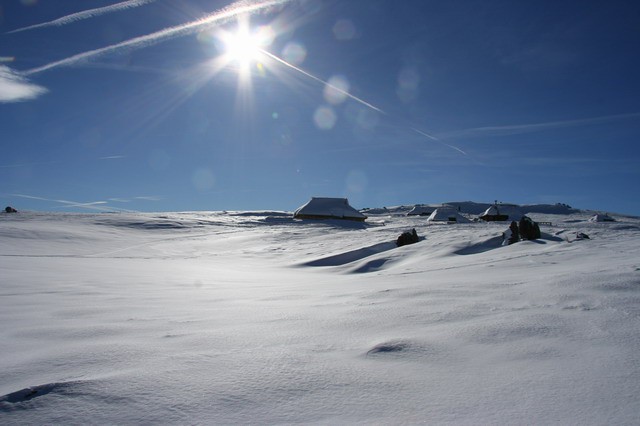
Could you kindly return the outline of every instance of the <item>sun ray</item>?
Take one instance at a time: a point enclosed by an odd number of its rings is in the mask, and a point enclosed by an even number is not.
[[[327,82],[292,64],[269,52],[263,49],[260,49],[260,52],[277,62],[278,62],[308,77],[317,82],[329,87],[337,92],[342,94],[347,97],[365,106],[382,114],[386,114],[386,112],[372,104],[340,88]]]

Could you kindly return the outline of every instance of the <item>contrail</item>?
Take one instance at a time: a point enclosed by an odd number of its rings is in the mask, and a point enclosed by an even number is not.
[[[74,22],[110,13],[137,7],[156,1],[157,0],[129,0],[123,2],[103,7],[91,9],[75,13],[50,21],[25,27],[7,32],[7,34],[15,33],[34,29],[52,26],[62,26]]]
[[[294,0],[267,0],[261,1],[241,0],[208,15],[201,19],[165,29],[146,35],[134,38],[102,48],[80,53],[21,73],[26,76],[39,73],[51,69],[64,66],[69,66],[109,53],[117,52],[124,49],[131,49],[149,46],[164,40],[194,33],[206,27],[223,24],[239,15],[259,12],[269,8],[289,3]],[[279,63],[296,71],[317,82],[325,85],[359,103],[383,115],[388,115],[384,110],[336,86],[331,84],[296,66],[263,49],[258,49],[261,53]],[[443,142],[439,139],[415,128],[410,129],[444,146],[455,150],[464,155],[469,155],[459,148]]]
[[[469,156],[466,152],[459,148],[453,145],[448,144],[433,136],[418,129],[414,128],[412,128],[412,130],[419,134],[428,138],[442,145],[446,146],[459,152],[466,156]]]
[[[633,113],[629,113],[580,119],[528,124],[497,126],[491,126],[467,129],[451,132],[444,133],[438,136],[442,138],[459,137],[473,137],[485,135],[511,135],[538,132],[551,129],[589,125],[604,123],[617,120],[621,120],[640,117],[640,111]]]
[[[294,65],[263,49],[257,49],[262,53],[268,57],[294,70],[299,72],[315,81],[326,85],[357,102],[368,107],[375,111],[385,115],[389,115],[385,111],[368,102],[325,81]],[[410,127],[411,130],[442,145],[450,148],[468,157],[468,155],[465,151],[453,145],[444,142],[437,138],[414,127]]]
[[[147,201],[159,201],[163,200],[163,197],[159,196],[137,196],[133,198]]]
[[[302,69],[295,66],[291,64],[263,49],[257,49],[262,53],[274,60],[301,73],[306,76],[318,82],[326,85],[336,91],[366,106],[382,114],[387,115],[387,113],[381,109],[367,102],[362,99],[351,94],[307,72]]]
[[[61,206],[58,208],[71,207],[78,207],[92,209],[103,210],[103,208],[97,207],[95,206],[101,205],[105,205],[108,203],[105,201],[99,201],[83,203],[76,203],[68,201],[60,200],[55,200],[55,201],[63,203],[65,203],[65,206]]]
[[[0,169],[11,168],[27,167],[30,166],[43,165],[56,164],[61,162],[59,161],[49,161],[47,162],[42,162],[22,163],[10,164],[0,165]]]
[[[125,49],[130,49],[144,47],[171,38],[194,33],[205,27],[224,23],[242,14],[259,12],[269,8],[291,2],[292,0],[245,1],[243,0],[232,4],[200,19],[176,26],[168,28],[146,35],[137,37],[115,44],[101,48],[77,54],[67,58],[60,60],[23,72],[22,75],[29,75],[36,74],[54,68],[64,66],[68,66],[102,55],[119,51]]]
[[[127,157],[123,156],[125,155],[111,155],[113,156],[108,156],[100,157],[97,159],[102,160],[121,159],[126,158]]]
[[[7,164],[0,164],[0,169],[9,168],[15,168],[42,165],[61,164],[66,162],[59,160],[52,160],[54,161],[38,162],[23,163]],[[123,155],[113,155],[111,156],[97,157],[97,160],[102,160],[123,159],[127,157]],[[86,161],[90,161],[90,159]]]
[[[52,202],[63,204],[63,206],[56,206],[56,208],[74,207],[78,207],[93,210],[103,211],[122,210],[108,206],[106,201],[99,201],[83,203],[58,199],[52,199],[41,197],[34,196],[23,194],[8,194],[11,196],[29,199]],[[99,206],[104,205],[104,208]]]

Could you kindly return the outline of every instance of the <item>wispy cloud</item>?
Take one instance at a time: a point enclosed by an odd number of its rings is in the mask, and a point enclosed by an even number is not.
[[[8,67],[4,65],[0,65],[0,103],[18,102],[33,99],[47,92],[45,88],[32,83],[25,78]]]
[[[76,203],[68,201],[60,200],[54,200],[65,204],[66,205],[62,207],[78,207],[83,208],[100,210],[104,210],[101,206],[105,205],[108,203],[105,201],[97,201],[93,202],[81,203],[78,202]]]
[[[0,169],[14,168],[27,167],[41,165],[47,165],[60,163],[60,161],[50,161],[46,162],[40,162],[22,163],[8,164],[0,165]]]
[[[159,196],[136,196],[135,199],[149,201],[159,201],[163,200],[163,197]]]
[[[137,7],[156,1],[157,0],[130,0],[108,6],[91,9],[67,15],[63,17],[50,21],[25,27],[9,31],[7,34],[15,33],[40,28],[54,26],[60,26],[106,14]]]
[[[60,199],[55,199],[19,193],[8,193],[4,196],[35,200],[61,204],[50,208],[59,209],[69,208],[82,209],[103,212],[136,212],[136,210],[126,209],[112,206],[108,203],[130,203],[132,199],[114,197],[106,200],[101,200],[86,202],[82,202]],[[160,201],[164,199],[162,196],[134,196],[133,200],[152,201]]]
[[[193,34],[205,28],[225,23],[241,15],[262,12],[274,7],[288,3],[293,0],[242,0],[223,8],[200,19],[176,26],[167,28],[147,35],[137,37],[105,47],[84,52],[23,72],[24,75],[33,75],[54,68],[65,66],[69,66],[98,57],[105,54],[118,52],[124,49],[128,50],[145,47],[172,38]]]
[[[539,132],[553,129],[600,124],[615,121],[636,118],[640,117],[640,112],[630,113],[571,120],[555,121],[540,123],[482,127],[466,129],[438,134],[438,137],[442,139],[455,138],[466,138],[486,136],[495,136],[521,134]]]
[[[4,164],[0,164],[0,169],[16,168],[46,165],[59,164],[69,163],[71,161],[52,160],[54,161],[25,162],[23,163]],[[122,159],[127,157],[123,155],[114,155],[110,156],[98,157],[97,160],[107,160]]]
[[[108,205],[107,201],[79,202],[60,199],[53,199],[42,197],[35,196],[24,194],[9,194],[10,196],[15,197],[35,200],[51,202],[62,204],[62,206],[57,206],[54,208],[79,208],[97,211],[122,211],[122,209],[115,208]]]

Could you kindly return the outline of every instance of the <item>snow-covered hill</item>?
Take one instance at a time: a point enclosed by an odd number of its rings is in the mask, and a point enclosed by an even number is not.
[[[369,209],[367,223],[293,220],[287,212],[217,212],[85,214],[19,213],[0,216],[0,424],[221,424],[344,423],[391,424],[639,424],[640,395],[640,219],[613,215],[617,222],[589,223],[592,212],[529,209],[533,219],[543,222],[543,239],[500,246],[506,223],[427,224],[425,217],[406,217],[406,208]],[[422,241],[398,249],[393,242],[401,232],[415,227]],[[575,240],[576,232],[588,233],[590,240]]]

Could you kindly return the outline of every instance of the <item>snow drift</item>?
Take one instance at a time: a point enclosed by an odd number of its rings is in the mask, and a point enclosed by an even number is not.
[[[423,218],[392,214],[386,208],[380,216],[368,212],[370,224],[346,225],[337,221],[300,222],[281,212],[239,212],[136,214],[74,214],[23,213],[0,215],[0,419],[3,424],[129,424],[133,423],[266,424],[300,423],[451,424],[638,424],[640,395],[640,308],[640,219],[616,216],[616,223],[588,222],[592,213],[532,214],[532,219],[551,224],[542,226],[542,239],[500,246],[504,223],[467,223],[454,226],[431,225]],[[415,227],[422,238],[417,244],[395,248],[397,234]],[[590,239],[576,240],[577,232],[589,233]]]

